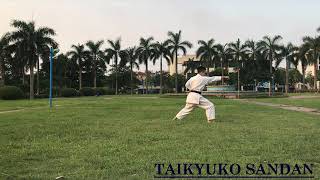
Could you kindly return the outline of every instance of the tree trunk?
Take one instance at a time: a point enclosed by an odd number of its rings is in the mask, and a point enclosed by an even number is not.
[[[316,59],[316,62],[314,64],[314,74],[315,72],[314,79],[314,89],[317,90],[317,68],[318,64]]]
[[[163,92],[162,88],[163,78],[162,64],[162,56],[161,54],[160,61],[160,94],[164,93]]]
[[[131,95],[133,95],[133,65],[134,64],[130,63],[131,77],[130,81],[131,89]]]
[[[146,74],[145,72],[146,76],[145,82],[146,86],[146,94],[148,94],[148,58],[145,62],[146,68]]]
[[[30,100],[34,99],[34,74],[33,65],[30,65]]]
[[[3,65],[2,61],[3,62],[0,58],[0,87],[5,85],[4,81],[5,75]]]
[[[82,72],[81,63],[79,59],[79,90],[81,90],[82,86]]]
[[[115,95],[119,94],[118,93],[118,68],[117,57],[114,58],[116,58],[115,62],[117,62],[115,64],[116,68],[115,66],[116,71],[115,76],[116,80],[115,89]]]
[[[271,89],[273,88],[272,81],[272,77],[273,79],[272,75],[273,77],[272,72],[272,54],[270,54],[269,57],[270,58],[269,60],[270,68],[269,66],[270,70],[271,79],[269,81],[269,96],[273,95],[270,93],[272,92]]]
[[[96,71],[96,55],[94,55],[93,66],[94,66],[93,69],[93,76],[94,80],[93,78],[94,86],[94,88],[98,87],[97,86],[96,78],[97,80]]]
[[[25,85],[25,71],[23,66],[22,69],[22,84]]]
[[[178,93],[178,58],[177,51],[176,49],[175,56],[176,54],[175,65],[176,76],[175,79],[175,92]]]
[[[306,70],[304,65],[302,65],[302,70],[303,78],[302,81],[304,85],[305,83],[305,72]]]
[[[288,94],[289,84],[289,64],[287,56],[286,58],[286,67],[285,72],[286,70],[285,74],[286,72],[285,77],[285,93]]]
[[[238,98],[240,98],[240,67],[238,70]]]
[[[39,74],[40,70],[40,64],[39,60],[40,62],[40,57],[37,57],[37,95],[41,94],[40,93],[40,82],[39,84],[40,80]]]
[[[221,73],[222,79],[222,86],[224,83],[224,72],[223,63],[223,59],[221,57],[221,65],[222,75]]]

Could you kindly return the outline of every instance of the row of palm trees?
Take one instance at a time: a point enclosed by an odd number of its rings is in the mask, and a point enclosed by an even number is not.
[[[305,78],[306,69],[307,65],[313,65],[315,74],[317,74],[317,70],[319,65],[320,43],[320,36],[313,38],[308,36],[303,38],[303,44],[299,47],[295,46],[291,43],[289,43],[285,46],[281,44],[282,37],[278,35],[273,37],[265,36],[259,41],[248,40],[243,43],[239,39],[235,42],[224,44],[215,44],[214,38],[207,41],[202,40],[198,41],[199,47],[196,52],[196,56],[200,59],[200,62],[207,67],[207,71],[209,72],[209,67],[213,67],[220,62],[222,70],[222,77],[224,72],[224,68],[229,66],[229,62],[232,61],[236,63],[236,67],[238,74],[238,89],[240,89],[240,82],[239,77],[240,71],[243,67],[245,61],[256,61],[260,57],[269,61],[270,81],[274,81],[273,63],[277,68],[283,59],[286,61],[286,91],[287,93],[289,88],[288,86],[289,82],[288,77],[289,67],[292,63],[296,68],[300,62],[302,66],[303,76]],[[191,60],[185,64],[187,64],[186,71],[195,67],[195,63]],[[314,88],[317,88],[316,81],[317,83],[317,75],[314,78]],[[305,79],[303,79],[303,83],[305,83]],[[270,92],[273,88],[269,88]],[[273,85],[273,82],[269,83]],[[319,33],[320,28],[318,30]]]
[[[168,31],[168,39],[162,42],[155,41],[153,37],[141,38],[138,46],[135,46],[124,49],[121,45],[121,39],[102,41],[89,41],[84,44],[71,45],[71,50],[64,54],[55,55],[55,58],[63,58],[74,62],[78,69],[79,88],[82,89],[82,74],[84,66],[84,62],[89,60],[92,71],[93,85],[97,88],[97,67],[103,68],[107,67],[100,64],[113,64],[116,72],[115,84],[116,94],[118,93],[118,67],[129,65],[131,72],[131,94],[133,91],[133,68],[139,68],[139,64],[144,64],[146,71],[146,88],[148,93],[149,62],[156,63],[159,61],[160,67],[160,93],[162,93],[163,80],[162,76],[163,72],[163,60],[175,66],[175,72],[178,72],[177,60],[179,55],[185,55],[188,49],[192,47],[191,43],[182,39],[181,31],[176,33]],[[260,41],[247,40],[244,44],[239,39],[235,42],[224,44],[215,43],[214,38],[207,41],[202,40],[198,41],[199,48],[197,49],[196,54],[202,64],[206,66],[208,71],[210,67],[214,67],[220,62],[222,70],[222,77],[224,67],[229,67],[230,62],[235,63],[238,74],[238,89],[240,89],[240,82],[239,77],[240,71],[246,60],[255,61],[260,57],[269,61],[270,73],[271,74],[270,81],[273,81],[273,64],[279,65],[282,60],[286,60],[286,69],[288,73],[289,63],[296,65],[301,62],[304,78],[307,65],[313,64],[315,72],[317,72],[320,47],[320,36],[312,37],[303,37],[303,43],[299,48],[290,43],[285,46],[281,44],[282,37],[277,35],[273,37],[267,36],[263,37]],[[28,67],[30,74],[30,98],[33,99],[34,95],[34,70],[36,67],[37,73],[37,93],[40,94],[39,86],[40,58],[44,61],[48,59],[49,53],[49,47],[55,48],[58,53],[58,44],[53,38],[56,34],[54,30],[48,27],[42,27],[36,28],[34,21],[29,22],[14,20],[11,25],[16,29],[4,35],[0,40],[0,68],[2,68],[6,58],[12,58],[17,64],[21,65],[19,71],[24,75]],[[178,76],[175,76],[175,91],[178,92]],[[286,92],[288,89],[288,76],[286,76]],[[0,75],[4,78],[4,70],[0,69]],[[314,82],[314,87],[316,88],[317,77],[315,75]],[[109,46],[106,48],[102,48],[105,43]]]

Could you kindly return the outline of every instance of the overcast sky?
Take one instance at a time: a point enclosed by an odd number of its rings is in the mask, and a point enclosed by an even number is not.
[[[121,37],[123,47],[137,45],[140,37],[145,37],[152,36],[157,40],[161,41],[166,38],[168,30],[175,31],[182,30],[182,35],[183,39],[191,41],[195,46],[188,53],[192,55],[197,47],[197,41],[200,39],[206,40],[213,37],[217,42],[223,43],[234,41],[239,37],[242,41],[249,39],[259,39],[265,35],[273,35],[278,34],[284,37],[283,43],[290,42],[297,44],[301,44],[301,38],[306,35],[316,35],[316,30],[320,25],[319,0],[72,0],[0,0],[0,35],[11,30],[10,23],[13,19],[30,20],[35,20],[38,26],[48,26],[56,30],[57,34],[56,39],[59,43],[62,51],[66,52],[72,44],[85,43],[87,40],[114,39]]]

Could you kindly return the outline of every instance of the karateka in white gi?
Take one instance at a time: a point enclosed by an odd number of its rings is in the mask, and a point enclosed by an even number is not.
[[[206,69],[203,67],[198,67],[197,69],[198,73],[197,75],[192,77],[186,82],[185,87],[190,90],[186,100],[186,104],[184,108],[174,117],[174,120],[177,119],[181,120],[182,119],[192,111],[195,107],[199,107],[205,109],[208,122],[209,123],[210,123],[214,122],[215,118],[215,108],[214,104],[205,98],[201,95],[201,92],[207,84],[215,81],[219,81],[221,80],[221,76],[216,76],[210,77],[206,76]],[[228,76],[223,78],[228,79]]]

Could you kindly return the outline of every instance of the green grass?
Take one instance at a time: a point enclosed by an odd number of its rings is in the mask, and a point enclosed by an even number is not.
[[[22,101],[0,101],[0,111],[25,108],[23,111],[0,114],[0,179],[53,179],[61,174],[69,179],[152,179],[155,174],[154,163],[182,163],[186,162],[213,163],[240,163],[238,164],[271,162],[296,163],[315,163],[315,175],[319,178],[320,170],[320,145],[319,141],[320,123],[318,116],[244,103],[232,100],[212,99],[217,108],[217,124],[207,124],[203,109],[197,109],[183,121],[171,121],[172,117],[184,106],[184,98],[160,98],[154,97],[144,98],[125,96],[106,96],[99,97],[68,99],[58,99],[54,101],[54,105],[60,105],[51,110],[47,109],[47,100]]]
[[[288,105],[299,106],[303,107],[314,108],[320,110],[320,95],[319,97],[311,98],[298,99],[288,98],[272,98],[256,99],[253,100],[261,102],[266,102],[278,104],[283,104]]]

